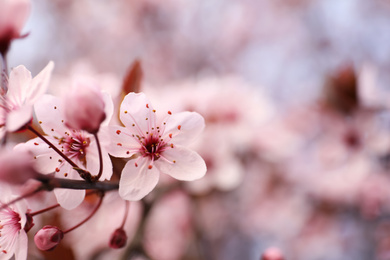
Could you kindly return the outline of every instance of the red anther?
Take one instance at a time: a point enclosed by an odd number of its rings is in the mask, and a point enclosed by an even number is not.
[[[122,131],[118,130],[115,132],[119,135],[121,132]]]
[[[171,115],[172,114],[171,111],[168,111],[168,114]]]
[[[177,129],[178,127],[178,130],[181,130],[181,125],[178,125]]]

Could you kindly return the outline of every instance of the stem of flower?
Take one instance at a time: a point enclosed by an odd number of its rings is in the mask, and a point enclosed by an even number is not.
[[[94,181],[98,181],[102,174],[103,168],[103,164],[102,153],[100,144],[97,133],[94,133],[94,136],[96,140],[98,150],[99,158],[99,171],[97,175],[96,176],[92,176],[92,180]]]
[[[125,212],[124,217],[122,223],[120,227],[121,228],[123,229],[127,218],[128,216],[128,214],[130,203],[131,202],[126,200],[125,203]]]
[[[63,153],[54,145],[46,138],[42,135],[35,129],[30,125],[28,125],[27,128],[40,138],[46,143],[48,144],[50,148],[51,148],[55,151],[74,168],[76,168],[80,169],[76,164]]]
[[[88,182],[81,180],[75,180],[56,178],[52,178],[48,183],[47,185],[51,188],[55,188],[76,189],[78,190],[83,189],[90,189],[104,191],[116,190],[120,187],[118,182]]]
[[[98,203],[94,210],[93,210],[89,216],[78,224],[71,228],[63,232],[65,234],[72,231],[88,221],[97,211],[100,207],[102,203],[104,195],[104,192],[101,192],[100,194],[100,198]]]
[[[32,216],[38,215],[51,210],[56,208],[60,206],[60,204],[55,204],[55,205],[48,207],[44,209],[39,210],[32,213],[28,213],[30,214],[30,216],[34,217]]]

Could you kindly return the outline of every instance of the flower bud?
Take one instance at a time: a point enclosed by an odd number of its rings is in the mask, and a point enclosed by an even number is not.
[[[31,4],[29,0],[2,0],[0,3],[1,8],[0,9],[0,54],[5,54],[8,50],[10,44],[13,39],[19,38],[22,28],[28,17],[30,10]]]
[[[109,244],[110,247],[116,249],[121,248],[125,246],[127,241],[127,236],[123,228],[117,228],[111,236]]]
[[[99,129],[100,125],[106,117],[104,109],[105,107],[103,96],[98,87],[94,86],[93,82],[85,80],[79,80],[74,84],[73,89],[63,98],[64,106],[65,122],[68,127],[79,130],[84,130],[90,133],[97,133]]]
[[[63,238],[64,235],[63,231],[58,228],[54,226],[46,225],[48,226],[45,226],[36,233],[34,237],[34,241],[36,245],[40,250],[45,251],[49,251],[54,249],[60,242]]]
[[[284,260],[284,257],[282,253],[278,248],[274,247],[269,247],[263,254],[261,260]]]
[[[0,181],[15,185],[19,185],[23,184],[28,180],[36,177],[40,174],[35,170],[34,165],[33,156],[29,152],[25,150],[9,150],[5,149],[0,152]]]

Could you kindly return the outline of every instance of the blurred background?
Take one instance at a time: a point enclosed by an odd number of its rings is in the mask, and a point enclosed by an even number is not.
[[[106,1],[102,0],[56,1],[32,0],[32,12],[24,30],[29,36],[13,43],[8,58],[10,67],[23,64],[35,75],[52,59],[56,64],[50,92],[57,93],[67,90],[72,75],[84,73],[99,78],[103,88],[111,92],[119,107],[122,82],[134,61],[139,59],[143,73],[141,90],[147,93],[157,109],[175,111],[190,110],[200,112],[207,119],[205,133],[194,147],[206,161],[208,168],[207,176],[198,182],[175,185],[172,179],[163,179],[159,188],[170,187],[158,200],[149,215],[142,239],[142,247],[152,259],[254,259],[277,259],[263,255],[268,248],[277,248],[286,259],[313,260],[346,260],[390,259],[390,124],[388,87],[390,80],[390,1],[384,0],[228,0],[191,1],[183,0]],[[83,241],[75,235],[67,249],[76,259],[105,259],[104,245],[87,249],[73,244]],[[119,256],[129,260],[130,251],[122,250]],[[102,219],[110,220],[109,214]]]

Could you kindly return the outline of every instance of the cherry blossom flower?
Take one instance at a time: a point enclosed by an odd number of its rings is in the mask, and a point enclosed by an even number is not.
[[[25,201],[19,201],[15,203],[0,210],[0,259],[11,259],[14,255],[16,260],[22,260],[27,259],[27,245],[28,241],[27,235],[24,229],[27,221],[26,214],[27,210],[27,206]],[[2,206],[12,200],[14,197],[9,187],[1,184],[0,191],[0,197],[2,201],[0,204]]]
[[[5,54],[7,51],[11,40],[20,37],[21,30],[25,23],[30,12],[31,4],[29,0],[0,0],[0,7],[1,5],[0,14],[0,53]]]
[[[6,94],[0,97],[0,138],[4,135],[5,131],[9,131],[11,132],[19,130],[31,120],[34,103],[46,92],[54,65],[53,61],[49,63],[36,77],[32,78],[30,72],[22,65],[16,67],[11,71],[8,83],[8,90]]]
[[[86,170],[95,175],[98,173],[100,165],[98,155],[98,149],[96,141],[93,135],[85,131],[76,130],[66,127],[59,98],[49,95],[44,95],[35,106],[35,110],[36,116],[43,131],[47,134],[46,138],[82,169]],[[64,178],[82,180],[77,171],[58,154],[39,138],[35,138],[22,145],[26,145],[35,156],[37,170],[45,174],[51,173],[55,172],[55,176],[59,178]],[[76,207],[83,201],[85,194],[85,190],[77,190],[55,189],[54,192],[60,205],[68,210]],[[112,174],[112,165],[108,154],[105,150],[108,144],[107,139],[103,136],[99,136],[102,151],[103,161],[103,170],[101,179],[110,179]],[[113,111],[106,111],[107,115],[111,116]],[[106,108],[113,108],[110,105]],[[106,98],[107,102],[110,99]]]
[[[195,112],[184,112],[173,114],[169,111],[163,119],[157,120],[156,115],[156,111],[143,93],[129,93],[124,99],[121,105],[120,112],[120,118],[122,122],[126,127],[114,126],[109,128],[110,133],[113,144],[109,148],[109,153],[114,156],[119,157],[129,157],[138,159],[128,161],[123,169],[119,187],[119,193],[121,197],[127,200],[140,200],[150,192],[156,185],[158,181],[160,173],[164,173],[169,175],[176,179],[190,181],[203,177],[206,171],[206,166],[204,160],[195,152],[183,146],[193,141],[200,134],[204,127],[204,118]]]

